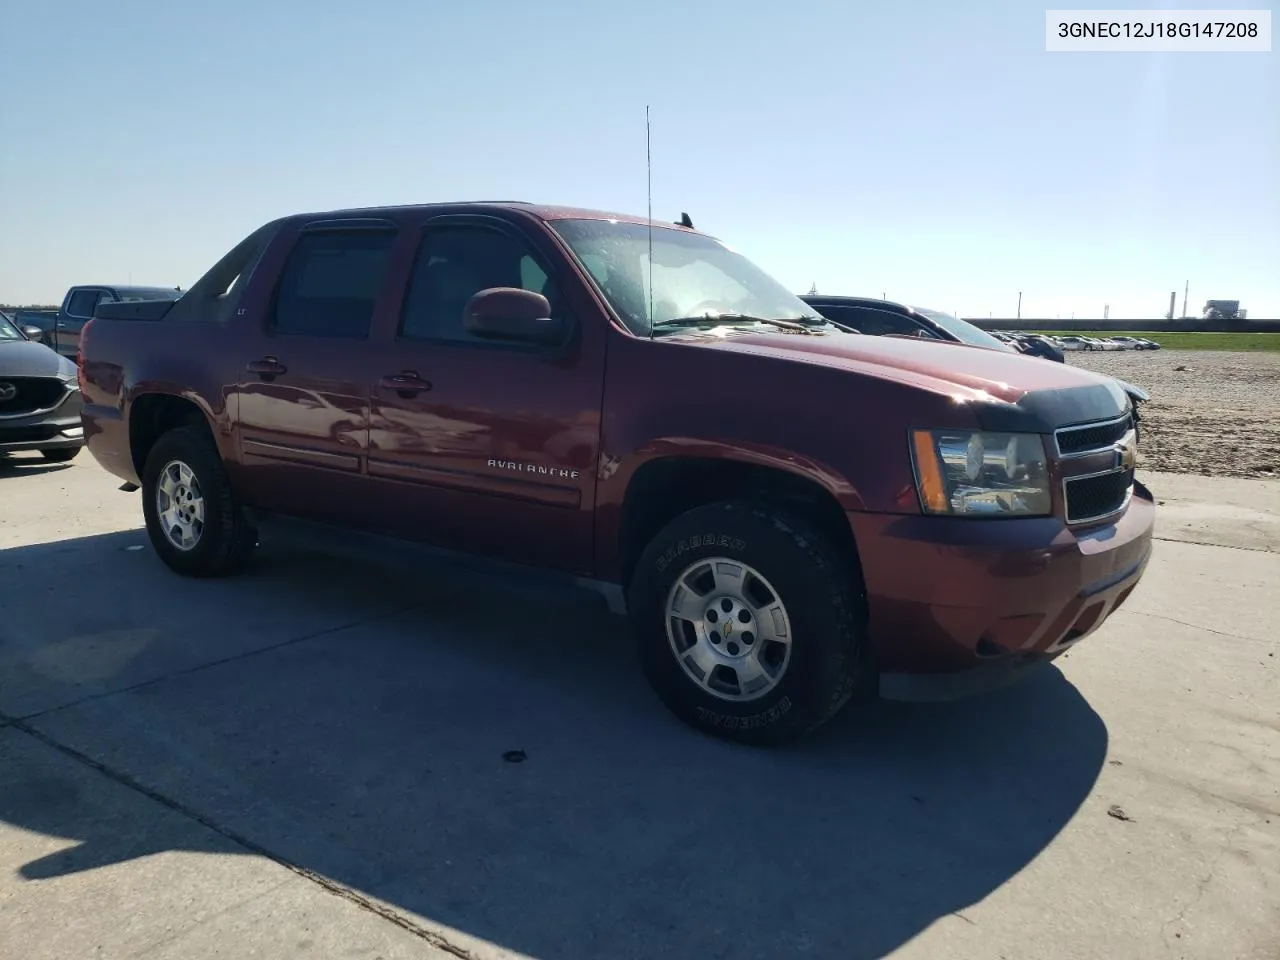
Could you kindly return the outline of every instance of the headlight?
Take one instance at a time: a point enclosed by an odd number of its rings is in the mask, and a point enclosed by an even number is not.
[[[931,514],[974,516],[1012,515],[1021,516],[1043,516],[1051,513],[1051,496],[1044,442],[1039,434],[977,432],[961,430],[912,431],[912,452],[916,481],[924,511]]]

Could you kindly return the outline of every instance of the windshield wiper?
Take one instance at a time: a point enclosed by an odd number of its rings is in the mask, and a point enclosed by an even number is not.
[[[654,330],[694,327],[708,325],[755,323],[770,325],[793,332],[810,335],[815,325],[793,320],[760,317],[739,313],[722,313],[714,315],[682,317],[659,321],[653,325]]]
[[[798,319],[802,321],[816,321],[816,323],[806,324],[812,326],[820,326],[825,325],[833,327],[845,333],[858,334],[862,332],[854,327],[833,321],[828,318],[818,315],[805,315]]]

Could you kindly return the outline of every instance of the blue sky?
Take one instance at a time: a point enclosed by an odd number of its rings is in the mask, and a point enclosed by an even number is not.
[[[797,291],[879,295],[976,316],[1012,316],[1022,290],[1024,315],[1156,316],[1189,279],[1193,312],[1208,298],[1239,298],[1253,317],[1280,317],[1280,54],[1051,54],[1044,52],[1045,4],[991,0],[876,3],[653,0],[641,3],[402,0],[243,1],[0,2],[0,302],[56,302],[73,282],[125,282],[187,286],[249,230],[279,214],[344,206],[463,199],[528,199],[645,212],[645,104],[653,106],[654,216],[674,220],[682,210]],[[1242,0],[1195,8],[1263,6]]]

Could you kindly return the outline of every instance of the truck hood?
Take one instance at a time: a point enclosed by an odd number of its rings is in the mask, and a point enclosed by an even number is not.
[[[0,378],[9,377],[68,377],[75,375],[76,369],[73,364],[45,345],[37,342],[26,340],[0,340]]]
[[[1114,379],[1071,366],[1024,355],[962,344],[828,332],[814,337],[784,333],[697,332],[668,339],[692,340],[712,349],[771,357],[784,361],[809,363],[916,387],[971,406],[985,429],[1045,433],[1064,425],[1119,417],[1131,408],[1126,390]]]

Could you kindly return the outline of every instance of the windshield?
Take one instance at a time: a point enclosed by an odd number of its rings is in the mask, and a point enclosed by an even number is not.
[[[912,309],[928,318],[964,342],[973,345],[991,348],[1005,349],[1004,343],[976,326],[944,312],[921,307],[913,306]]]
[[[0,312],[0,340],[26,340],[20,331],[10,320],[7,314]]]
[[[734,314],[778,320],[805,321],[813,326],[824,324],[811,308],[757,266],[709,236],[658,226],[652,228],[652,264],[650,260],[650,231],[647,225],[604,220],[569,219],[552,222],[552,227],[566,241],[628,328],[637,335],[648,336],[656,323],[703,315]]]

